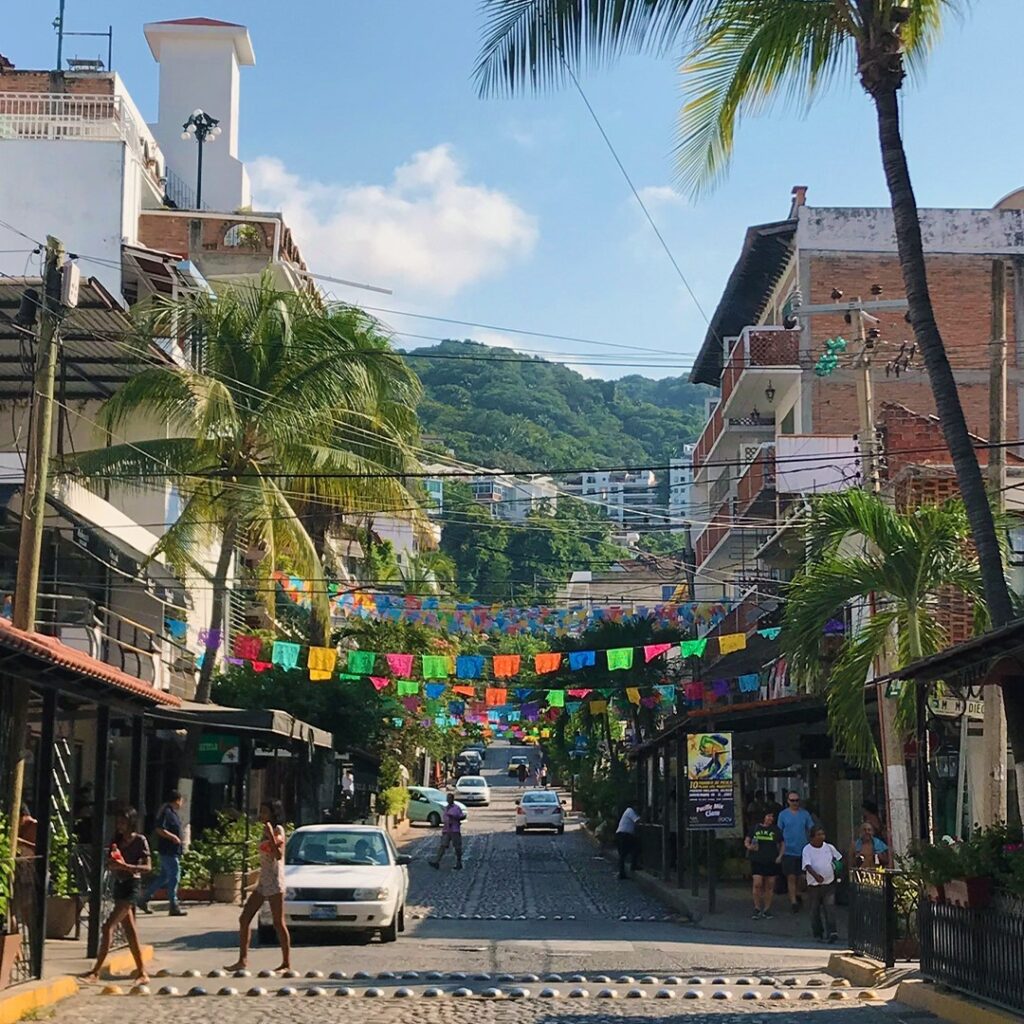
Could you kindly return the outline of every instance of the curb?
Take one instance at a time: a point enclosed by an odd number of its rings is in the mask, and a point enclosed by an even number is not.
[[[14,1024],[27,1014],[51,1006],[79,992],[78,980],[70,975],[61,975],[56,977],[27,983],[0,992],[0,1024]],[[118,950],[109,957],[106,972],[116,974],[134,968],[134,960],[129,950]],[[153,959],[154,947],[145,944],[142,948],[143,961],[147,963]]]
[[[954,1024],[1019,1024],[1021,1018],[1013,1013],[973,1001],[968,997],[960,995],[917,979],[900,982],[897,988],[895,997],[896,1001],[916,1009],[926,1011]]]
[[[846,979],[858,987],[883,987],[886,977],[886,969],[874,961],[846,953],[834,953],[830,956],[827,969],[830,974]]]

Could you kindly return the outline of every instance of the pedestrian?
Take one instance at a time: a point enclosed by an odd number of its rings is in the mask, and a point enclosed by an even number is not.
[[[618,825],[615,838],[618,855],[618,876],[621,881],[627,878],[626,867],[627,858],[630,863],[632,872],[636,870],[637,849],[636,826],[640,819],[640,815],[631,805],[627,805],[622,812]]]
[[[157,815],[155,826],[159,859],[159,868],[154,879],[146,890],[138,906],[146,914],[153,913],[148,903],[159,889],[166,889],[169,903],[169,916],[187,916],[187,912],[180,907],[178,900],[181,858],[184,850],[183,845],[184,831],[180,815],[183,804],[182,793],[173,789]]]
[[[284,812],[280,800],[261,803],[259,814],[264,827],[259,848],[259,878],[255,887],[248,895],[240,915],[239,956],[236,962],[225,969],[232,971],[246,969],[251,925],[265,900],[269,904],[282,954],[282,961],[274,972],[290,970],[291,942],[284,915],[285,874],[284,870],[286,837],[283,825]]]
[[[875,829],[869,821],[865,820],[861,825],[849,849],[849,864],[854,867],[888,867],[890,859],[888,845],[875,834]]]
[[[91,970],[81,977],[86,983],[97,983],[110,951],[113,933],[119,925],[123,927],[136,967],[132,976],[139,985],[147,984],[149,980],[145,970],[136,922],[136,905],[141,895],[142,875],[149,872],[151,867],[151,854],[147,838],[137,831],[137,813],[134,808],[126,808],[117,815],[115,835],[108,849],[106,867],[113,877],[113,890],[114,908],[102,925],[100,943],[97,958]]]
[[[877,803],[869,799],[865,799],[862,804],[862,821],[866,822],[872,825],[875,835],[880,839],[885,839],[886,835],[885,829],[881,820]]]
[[[794,791],[790,791],[787,796],[787,806],[778,816],[778,824],[783,834],[784,844],[782,869],[787,881],[789,898],[792,912],[798,913],[800,905],[799,880],[803,874],[802,853],[809,840],[814,824],[811,814],[801,806],[801,797]]]
[[[807,877],[807,890],[813,937],[834,944],[838,938],[835,909],[836,899],[836,871],[841,866],[842,854],[826,840],[825,829],[819,826],[813,828],[808,844],[804,847],[801,860]]]
[[[529,770],[527,765],[525,762],[521,762],[517,768],[517,777],[520,788],[524,788],[528,777]]]
[[[439,869],[441,861],[450,846],[454,848],[456,859],[455,869],[460,871],[463,867],[463,846],[461,830],[461,824],[466,816],[461,807],[455,803],[455,795],[450,791],[447,795],[447,803],[442,816],[442,831],[440,844],[436,857],[428,862],[433,869]]]
[[[542,788],[547,789],[549,784],[548,773],[548,768],[547,764],[543,764],[540,771],[540,784]]]
[[[744,842],[750,856],[752,876],[753,920],[770,919],[776,879],[780,874],[783,855],[783,836],[775,821],[774,812],[765,811],[759,824],[754,825]]]

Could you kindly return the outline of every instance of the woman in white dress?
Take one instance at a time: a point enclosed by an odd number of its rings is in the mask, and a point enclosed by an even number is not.
[[[291,969],[290,956],[291,948],[290,937],[284,918],[284,899],[285,889],[284,858],[286,837],[283,825],[284,812],[280,801],[275,800],[261,805],[259,815],[263,825],[263,834],[259,849],[259,878],[255,887],[249,894],[243,906],[240,918],[239,953],[238,961],[226,968],[230,970],[242,970],[247,964],[251,926],[265,899],[269,904],[282,953],[282,963],[274,970],[285,971]]]

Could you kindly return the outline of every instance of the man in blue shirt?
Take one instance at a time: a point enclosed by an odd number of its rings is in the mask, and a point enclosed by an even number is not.
[[[168,799],[157,815],[155,827],[159,857],[159,871],[146,891],[139,905],[139,909],[148,914],[152,912],[148,905],[150,900],[157,891],[165,887],[168,895],[170,916],[186,916],[187,912],[178,906],[178,889],[184,832],[180,816],[183,799],[180,792],[174,790],[169,793]]]
[[[782,863],[783,872],[786,877],[792,913],[797,913],[799,909],[798,882],[803,873],[802,862],[802,853],[809,840],[814,824],[811,814],[801,806],[801,797],[794,791],[790,791],[787,796],[787,805],[778,816],[778,825],[783,834],[784,848]]]

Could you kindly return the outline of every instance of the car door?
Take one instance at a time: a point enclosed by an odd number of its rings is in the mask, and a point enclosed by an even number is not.
[[[391,870],[397,873],[397,878],[400,895],[398,906],[404,906],[407,898],[409,886],[409,874],[407,866],[397,864],[398,850],[390,834],[385,831],[384,835],[386,843],[391,852],[393,865]]]
[[[425,821],[428,815],[428,801],[424,794],[414,790],[410,790],[410,797],[407,813],[410,821]]]

